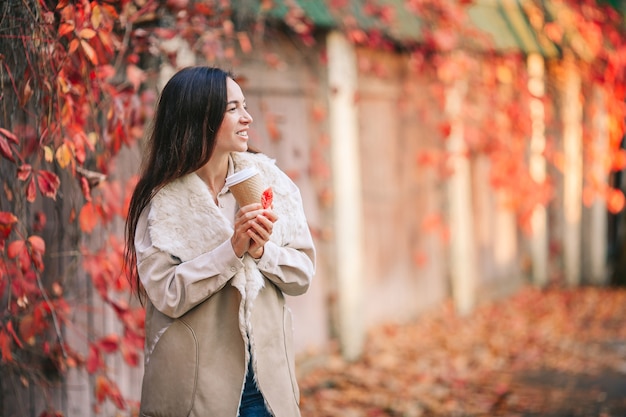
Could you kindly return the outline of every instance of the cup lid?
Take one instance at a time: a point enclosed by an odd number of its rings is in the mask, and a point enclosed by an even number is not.
[[[250,178],[255,175],[258,174],[258,170],[252,167],[249,167],[238,171],[231,175],[226,178],[225,186],[228,187],[235,185]]]

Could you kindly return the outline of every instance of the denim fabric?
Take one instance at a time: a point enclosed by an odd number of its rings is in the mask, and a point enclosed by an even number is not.
[[[248,367],[248,371],[242,396],[239,412],[239,417],[272,417],[270,413],[266,410],[264,399],[257,387],[254,380],[254,372],[250,362]]]

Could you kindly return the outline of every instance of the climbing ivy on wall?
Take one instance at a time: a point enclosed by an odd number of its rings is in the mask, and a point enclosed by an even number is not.
[[[8,0],[0,8],[0,171],[2,184],[0,206],[0,369],[22,376],[22,382],[44,389],[73,368],[83,369],[94,378],[96,408],[108,400],[121,410],[130,407],[106,367],[107,356],[120,353],[128,366],[138,366],[143,346],[143,309],[132,302],[131,289],[122,270],[123,240],[119,233],[135,178],[117,178],[112,162],[122,150],[136,146],[150,118],[155,99],[155,67],[165,63],[177,67],[176,55],[162,45],[179,35],[195,53],[211,63],[229,63],[257,48],[274,8],[287,6],[283,20],[292,36],[305,46],[317,42],[315,27],[296,1],[259,1],[258,15],[246,21],[238,21],[229,1],[158,0]],[[421,76],[427,73],[434,81],[428,103],[439,102],[441,106],[428,109],[438,117],[424,117],[424,123],[433,122],[443,141],[450,134],[450,121],[441,117],[446,87],[467,73],[458,69],[477,71],[476,86],[490,107],[502,110],[473,116],[465,135],[469,152],[486,155],[492,162],[492,185],[509,193],[511,203],[523,224],[535,204],[545,204],[552,198],[549,185],[535,183],[529,175],[526,156],[530,126],[524,57],[519,54],[495,54],[487,38],[469,25],[466,12],[472,1],[405,0],[404,9],[425,21],[420,43],[399,44],[385,35],[398,17],[387,1],[363,0],[362,12],[375,23],[365,29],[346,16],[346,8],[354,6],[349,0],[326,0],[326,5],[350,40],[360,46],[401,50],[410,57],[411,70]],[[606,176],[626,168],[626,153],[620,146],[624,131],[626,51],[620,16],[612,9],[587,1],[565,1],[568,13],[549,16],[538,1],[525,2],[534,29],[564,50],[581,58],[584,83],[603,90],[609,117],[609,155],[602,155]],[[72,328],[81,334],[73,320],[82,300],[67,297],[71,286],[82,275],[90,282],[88,286],[115,316],[121,330],[108,334],[86,334],[83,341],[67,338],[65,329]],[[587,181],[588,194],[606,198],[609,210],[619,213],[624,207],[624,194],[605,183]],[[445,177],[446,153],[434,150],[418,154],[417,163],[438,166]],[[323,157],[315,157],[312,173],[328,173]],[[322,123],[325,111],[316,107],[312,118]],[[267,65],[278,66],[275,54],[265,54]],[[41,416],[58,414],[51,403]],[[557,151],[545,154],[557,166]],[[319,198],[329,200],[326,191]],[[376,64],[366,70],[377,71]]]

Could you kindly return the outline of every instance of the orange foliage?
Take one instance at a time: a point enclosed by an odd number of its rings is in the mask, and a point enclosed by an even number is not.
[[[52,360],[61,374],[69,367],[80,366],[96,376],[95,394],[98,405],[107,400],[124,409],[126,402],[104,368],[104,356],[119,353],[130,366],[139,365],[143,343],[144,309],[127,305],[119,300],[131,290],[122,270],[123,243],[111,235],[113,222],[125,216],[135,177],[122,184],[110,178],[113,157],[142,136],[145,123],[151,117],[155,94],[142,90],[152,75],[143,65],[154,58],[176,65],[172,52],[163,49],[162,42],[179,35],[209,62],[226,61],[254,49],[257,33],[238,30],[227,2],[216,4],[191,0],[143,1],[116,0],[38,1],[37,43],[29,42],[30,52],[40,58],[18,75],[6,64],[3,68],[19,105],[30,122],[0,127],[0,162],[14,171],[13,187],[4,186],[8,211],[0,211],[0,300],[12,293],[0,315],[1,365],[28,372],[28,366],[15,358],[27,347]],[[478,74],[462,117],[468,156],[483,155],[491,161],[491,184],[517,214],[522,225],[526,225],[534,206],[548,204],[554,196],[550,180],[539,184],[530,177],[526,156],[530,126],[525,62],[520,54],[490,55],[491,45],[468,25],[466,9],[471,1],[405,0],[406,12],[418,14],[424,23],[422,43],[401,46],[411,55],[410,69],[434,81],[424,92],[424,108],[417,112],[445,144],[455,123],[444,114],[446,86],[467,74]],[[70,247],[80,254],[83,268],[100,298],[115,314],[123,329],[119,335],[98,336],[89,344],[86,360],[65,342],[57,326],[66,322],[72,307],[64,299],[63,283],[42,281],[47,256],[45,233],[46,215],[27,216],[15,209],[19,204],[55,200],[63,193],[70,193],[72,184],[61,183],[62,178],[74,178],[80,192],[69,211],[69,224],[86,236],[98,229],[104,236],[101,248]],[[592,2],[566,1],[573,15],[536,19],[537,31],[556,42],[565,42],[574,27],[587,42],[587,47],[578,51],[576,44],[559,46],[590,55],[599,66],[589,66],[584,78],[604,91],[608,110],[609,153],[604,175],[626,168],[626,152],[619,147],[624,133],[626,86],[624,67],[626,51],[614,14]],[[382,29],[392,27],[398,17],[395,9],[370,0],[364,3],[363,13],[377,23],[369,30],[360,27],[347,10],[352,3],[346,0],[327,0],[349,40],[370,47],[388,49],[396,47]],[[315,43],[313,24],[296,2],[286,2],[285,23],[305,46]],[[318,146],[312,149],[308,174],[322,183],[332,176],[326,158],[328,139],[321,130]],[[440,147],[420,151],[416,163],[432,166],[443,179],[450,174],[447,164],[448,153]],[[623,211],[626,199],[621,191],[589,181],[590,196],[599,195],[606,199],[610,212]],[[423,227],[448,241],[450,233],[439,214],[425,219]],[[280,116],[264,110],[264,120],[272,141],[281,140]],[[481,59],[456,51],[470,39],[487,48]],[[277,53],[262,51],[268,67],[279,69],[287,65]],[[362,59],[358,68],[384,77],[384,66]],[[310,116],[316,127],[328,118],[324,106],[315,105]],[[323,183],[319,195],[322,206],[332,204],[332,192]],[[167,12],[173,17],[172,27],[158,27],[154,19]],[[423,251],[414,252],[414,263],[423,266],[428,262]],[[558,155],[548,142],[547,156],[553,165],[558,165]],[[262,12],[267,15],[276,2],[262,1]]]
[[[606,400],[606,396],[590,395],[586,398],[564,397],[563,386],[553,391],[543,385],[533,388],[517,377],[532,372],[548,371],[564,373],[571,386],[575,376],[594,376],[608,369],[620,374],[623,367],[623,355],[614,344],[626,338],[626,294],[624,290],[590,288],[566,290],[525,288],[515,295],[493,303],[482,305],[467,317],[458,316],[451,301],[407,324],[378,326],[369,332],[361,359],[348,363],[334,350],[316,358],[314,366],[300,376],[302,415],[330,417],[350,415],[386,417],[408,415],[441,416],[464,415],[488,416],[541,415],[603,415],[590,410],[584,413],[557,412],[558,407],[567,408],[570,401],[580,401],[579,405],[596,407]],[[617,395],[619,405],[624,409],[623,395]],[[587,392],[587,388],[573,391],[575,396]]]

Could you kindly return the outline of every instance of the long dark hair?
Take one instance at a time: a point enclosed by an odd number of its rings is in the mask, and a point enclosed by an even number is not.
[[[134,243],[138,219],[153,197],[162,187],[174,180],[197,170],[208,162],[214,150],[216,134],[223,120],[227,104],[227,78],[233,78],[231,74],[219,68],[207,67],[189,67],[179,71],[169,80],[161,92],[148,141],[139,179],[131,198],[126,223],[125,248],[125,268],[133,290],[142,301],[145,294],[138,275],[136,253]]]

